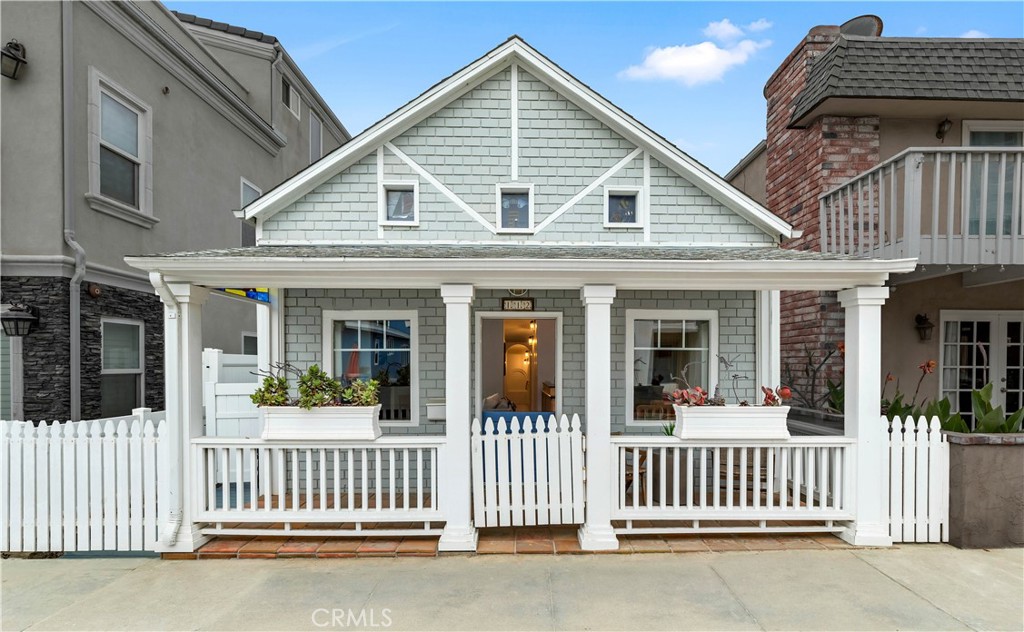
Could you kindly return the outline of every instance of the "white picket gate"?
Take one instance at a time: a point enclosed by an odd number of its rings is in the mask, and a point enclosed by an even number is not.
[[[949,448],[937,418],[901,419],[897,417],[890,423],[884,416],[881,421],[888,424],[890,429],[888,454],[889,482],[888,498],[890,534],[894,542],[949,542]]]
[[[482,427],[479,419],[474,419],[472,426],[472,475],[474,517],[476,526],[485,527],[562,524],[578,524],[584,521],[584,437],[578,415],[556,419],[555,415],[539,416],[532,418],[524,416],[521,421],[514,415],[510,420],[486,420]]]
[[[133,416],[100,420],[33,425],[30,421],[0,421],[0,550],[7,552],[44,551],[132,551],[153,550],[158,537],[158,519],[159,473],[162,467],[160,446],[164,414],[138,408]]]

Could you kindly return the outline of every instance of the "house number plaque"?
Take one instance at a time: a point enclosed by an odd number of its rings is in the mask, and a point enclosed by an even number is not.
[[[502,298],[502,311],[525,312],[529,312],[534,311],[534,298],[511,297],[513,298]]]

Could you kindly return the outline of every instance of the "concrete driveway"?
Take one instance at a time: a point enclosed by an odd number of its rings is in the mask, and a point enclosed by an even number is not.
[[[255,560],[166,561],[136,558],[12,560],[2,561],[2,630],[335,630],[339,629],[450,630],[748,630],[1024,630],[1024,550],[964,551],[941,545],[919,545],[883,550],[786,551],[615,556],[455,556],[429,559]]]

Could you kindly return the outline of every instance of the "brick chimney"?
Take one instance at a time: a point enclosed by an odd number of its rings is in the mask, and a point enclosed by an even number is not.
[[[810,30],[769,79],[764,90],[767,106],[766,137],[767,141],[766,196],[768,208],[804,233],[801,237],[785,243],[783,247],[819,251],[818,195],[878,164],[878,117],[820,116],[803,129],[789,129],[794,103],[804,88],[813,63],[840,37],[840,26],[816,26]],[[818,364],[830,349],[843,339],[843,315],[833,292],[783,292],[781,299],[781,352],[783,379],[808,403],[821,404],[827,391],[825,378],[837,380],[842,370],[842,361],[838,353],[816,373],[807,369]]]

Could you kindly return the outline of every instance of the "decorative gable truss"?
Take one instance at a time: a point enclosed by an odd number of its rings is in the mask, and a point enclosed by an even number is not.
[[[440,84],[245,209],[245,216],[257,220],[259,242],[263,245],[416,242],[653,243],[741,246],[768,245],[793,234],[792,228],[559,69],[515,37]]]

